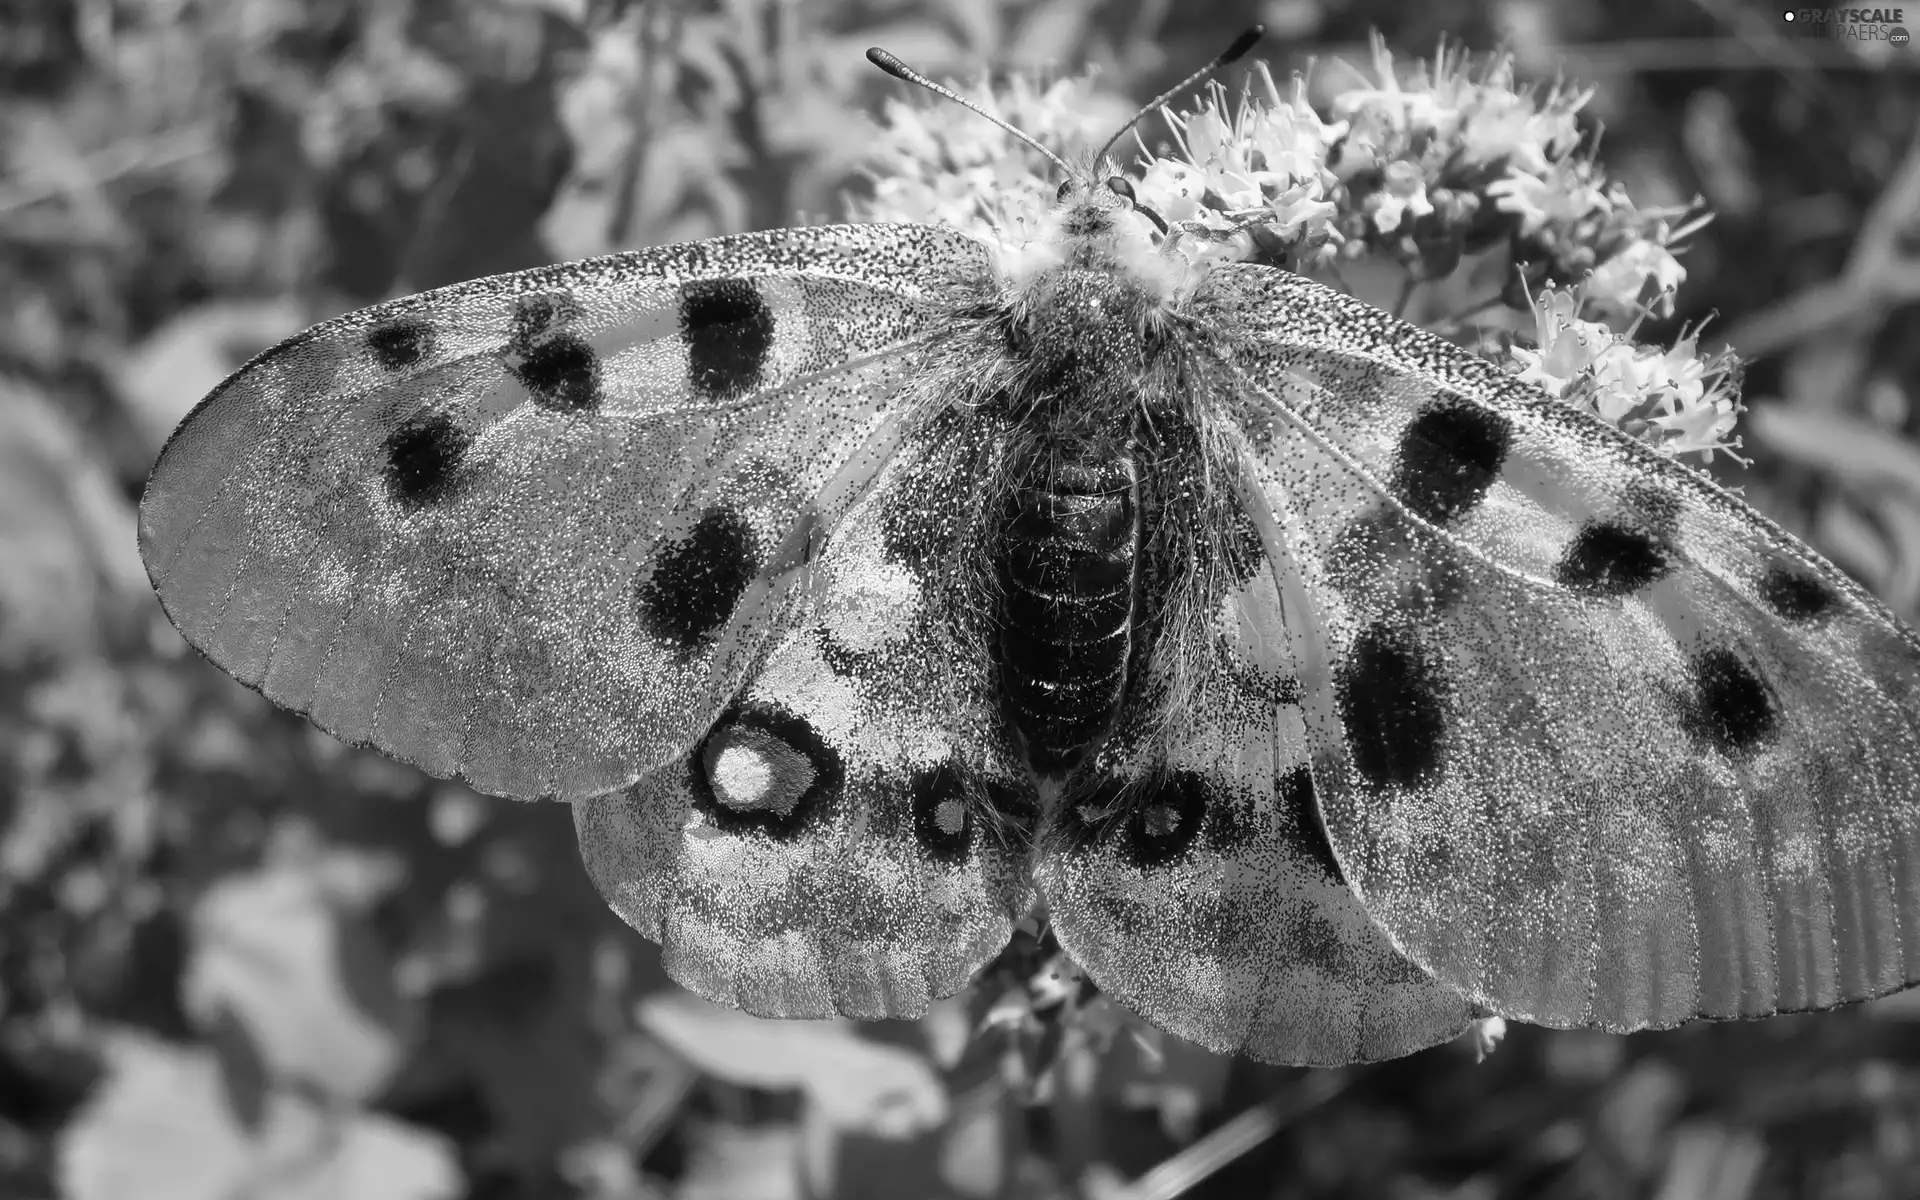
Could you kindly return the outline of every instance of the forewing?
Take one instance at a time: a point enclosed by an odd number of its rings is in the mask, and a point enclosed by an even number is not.
[[[575,803],[576,825],[588,870],[608,903],[639,931],[661,944],[666,968],[681,984],[708,998],[768,1017],[909,1016],[966,986],[974,971],[1006,946],[1013,917],[1030,904],[1019,815],[1032,809],[1030,786],[998,736],[984,658],[944,633],[940,566],[907,549],[920,532],[902,525],[928,509],[897,503],[909,489],[953,493],[953,481],[927,478],[910,449],[902,452],[790,593],[783,635],[700,743],[624,792]]]
[[[1134,749],[1101,764],[1098,789],[1058,807],[1035,870],[1058,940],[1104,990],[1160,1028],[1214,1050],[1280,1063],[1325,1066],[1398,1057],[1446,1039],[1462,1030],[1470,1017],[1466,1001],[1397,952],[1341,878],[1317,817],[1306,733],[1271,569],[1237,581],[1220,603],[1213,646],[1188,660],[1213,664],[1192,687],[1178,726],[1153,726],[1149,699],[1127,714],[1114,744]],[[1136,696],[1164,694],[1150,680]]]
[[[1546,1024],[1625,1029],[1819,1007],[1889,992],[1920,978],[1920,880],[1915,877],[1920,646],[1884,608],[1807,548],[1696,473],[1375,309],[1285,273],[1241,265],[1215,272],[1194,301],[1194,326],[1228,332],[1196,341],[1209,386],[1246,440],[1244,493],[1274,567],[1300,678],[1317,799],[1340,868],[1375,918],[1412,959],[1494,1011]]]
[[[580,797],[623,786],[689,744],[736,687],[794,566],[887,457],[901,421],[894,405],[942,306],[986,270],[978,245],[957,234],[917,226],[800,228],[655,249],[469,283],[391,302],[320,325],[252,360],[197,407],[167,444],[149,483],[139,519],[142,554],[166,611],[188,640],[235,677],[334,733],[499,795]]]

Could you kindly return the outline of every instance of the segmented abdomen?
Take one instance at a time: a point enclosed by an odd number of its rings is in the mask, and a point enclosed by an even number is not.
[[[1125,690],[1133,633],[1137,530],[1133,465],[1126,457],[1104,456],[1090,461],[1048,462],[1032,483],[1016,489],[1009,508],[1001,567],[996,657],[1006,709],[1025,740],[1030,764],[1042,774],[1060,773],[1078,761],[1109,728]]]

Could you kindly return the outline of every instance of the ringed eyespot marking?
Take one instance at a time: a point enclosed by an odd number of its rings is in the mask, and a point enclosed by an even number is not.
[[[1667,548],[1648,530],[1611,521],[1594,521],[1582,526],[1554,568],[1556,581],[1579,594],[1592,598],[1618,598],[1636,593],[1671,574],[1673,564]]]
[[[972,816],[962,772],[949,761],[943,761],[932,767],[916,769],[908,782],[908,792],[911,799],[915,840],[929,858],[947,865],[964,860],[971,845]]]
[[[1685,723],[1690,735],[1724,753],[1739,754],[1770,740],[1777,726],[1778,712],[1765,682],[1733,651],[1725,647],[1712,647],[1697,654],[1689,665],[1694,690]]]
[[[386,463],[385,478],[389,497],[400,506],[417,509],[434,506],[452,497],[472,441],[471,435],[457,425],[448,414],[428,411],[408,419],[388,436],[384,444]]]
[[[399,320],[370,329],[365,337],[368,351],[379,366],[390,371],[398,371],[413,365],[432,353],[436,342],[435,328],[427,321],[415,318]]]
[[[737,278],[690,280],[682,286],[680,321],[682,338],[688,354],[688,382],[697,392],[713,400],[731,399],[758,385],[773,346],[774,316],[752,282]]]
[[[1775,614],[1788,621],[1798,623],[1812,620],[1827,613],[1838,597],[1827,584],[1805,571],[1782,564],[1776,563],[1769,566],[1758,582],[1758,591],[1762,600]]]
[[[1365,628],[1353,643],[1349,660],[1338,669],[1335,680],[1341,717],[1355,768],[1365,782],[1377,787],[1412,787],[1428,782],[1439,773],[1444,755],[1447,689],[1438,659],[1413,631],[1378,622]]]
[[[706,643],[727,622],[740,598],[755,577],[758,561],[753,530],[744,517],[732,507],[710,508],[686,534],[656,552],[653,570],[636,589],[636,614],[643,629],[678,650],[691,651]]]
[[[1417,415],[1400,436],[1396,466],[1390,487],[1401,502],[1418,516],[1440,525],[1455,521],[1478,505],[1490,488],[1508,454],[1512,438],[1512,425],[1505,415],[1461,401],[1431,403]]]
[[[845,770],[837,752],[822,739],[807,720],[775,706],[752,702],[733,706],[695,747],[687,760],[694,805],[716,829],[729,834],[756,833],[780,842],[803,836],[825,804],[839,795]]]

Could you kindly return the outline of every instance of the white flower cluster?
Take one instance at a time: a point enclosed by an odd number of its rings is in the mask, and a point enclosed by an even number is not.
[[[1510,351],[1523,376],[1670,453],[1732,451],[1736,374],[1729,359],[1700,357],[1693,335],[1669,349],[1638,348],[1607,322],[1629,327],[1651,311],[1671,313],[1671,295],[1686,275],[1672,248],[1702,224],[1686,210],[1641,211],[1586,153],[1577,117],[1592,93],[1566,88],[1520,89],[1505,55],[1477,64],[1457,49],[1402,67],[1376,38],[1367,70],[1323,112],[1309,102],[1304,79],[1283,90],[1260,63],[1236,102],[1216,83],[1188,111],[1162,111],[1169,133],[1157,154],[1137,132],[1130,180],[1137,204],[1166,223],[1161,250],[1191,260],[1254,259],[1306,270],[1368,255],[1396,260],[1415,280],[1444,278],[1467,257],[1503,251],[1513,266],[1509,303],[1533,307],[1539,347]],[[869,164],[873,194],[853,205],[856,219],[917,221],[954,226],[1011,247],[1043,237],[1059,180],[1046,158],[956,105],[893,102]],[[1126,108],[1086,78],[1065,78],[1043,89],[1017,77],[982,100],[983,106],[1071,161],[1087,162]]]
[[[1515,345],[1509,352],[1521,368],[1519,377],[1672,455],[1697,451],[1710,463],[1716,451],[1728,453],[1738,461],[1739,437],[1729,437],[1740,412],[1737,367],[1729,354],[1701,356],[1695,334],[1682,336],[1671,349],[1636,344],[1600,321],[1581,319],[1582,301],[1577,293],[1549,289],[1533,301],[1535,347]]]
[[[1261,93],[1249,89],[1229,116],[1224,90],[1215,86],[1197,112],[1165,114],[1173,129],[1179,156],[1147,156],[1135,197],[1161,215],[1174,230],[1169,240],[1190,257],[1250,257],[1264,246],[1325,244],[1338,211],[1333,199],[1339,179],[1328,167],[1329,150],[1348,132],[1346,122],[1327,123],[1304,99],[1304,81],[1296,78],[1290,96],[1283,97],[1263,63],[1255,66]]]

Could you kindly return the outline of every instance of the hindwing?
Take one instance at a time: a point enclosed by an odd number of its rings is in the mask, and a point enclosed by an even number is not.
[[[1052,822],[1042,836],[1034,870],[1058,939],[1105,992],[1158,1027],[1217,1051],[1294,1065],[1333,1065],[1401,1056],[1456,1035],[1470,1019],[1467,1001],[1398,953],[1341,876],[1321,828],[1302,709],[1288,658],[1273,570],[1266,566],[1221,595],[1203,653],[1162,656],[1154,669],[1200,670],[1198,679],[1147,681],[1139,696],[1185,695],[1177,719],[1168,725],[1150,700],[1131,706],[1112,745],[1126,749],[1100,757],[1051,808]]]
[[[899,528],[924,463],[910,441],[787,595],[778,639],[754,666],[742,691],[689,751],[620,793],[575,803],[576,824],[588,870],[614,910],[661,945],[666,969],[683,985],[711,999],[771,1017],[910,1016],[965,987],[973,972],[1001,950],[1030,901],[1025,852],[1033,805],[1031,785],[1000,735],[984,655],[965,652],[947,632],[941,596],[928,588],[939,569],[903,547]]]

